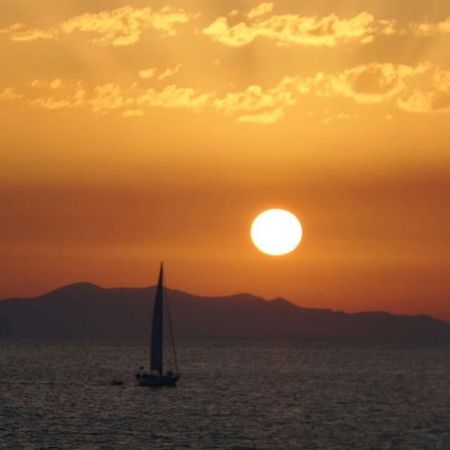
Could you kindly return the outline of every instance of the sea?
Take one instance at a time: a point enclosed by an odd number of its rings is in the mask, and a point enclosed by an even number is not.
[[[149,388],[135,386],[134,375],[140,365],[148,365],[148,342],[144,340],[96,339],[8,339],[0,339],[0,449],[11,449],[330,449],[450,449],[450,346],[446,344],[408,342],[310,341],[215,339],[180,340],[177,347],[181,377],[177,388]],[[117,387],[109,383],[115,378],[125,383]]]

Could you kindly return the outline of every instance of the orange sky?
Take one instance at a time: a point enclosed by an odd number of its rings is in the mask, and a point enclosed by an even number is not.
[[[215,295],[245,291],[269,297],[284,296],[301,305],[354,311],[382,309],[402,313],[427,313],[450,320],[450,53],[450,20],[447,0],[395,2],[385,0],[342,2],[326,1],[235,2],[175,1],[170,3],[139,1],[46,1],[16,0],[3,5],[0,21],[0,124],[0,254],[0,297],[37,294],[66,283],[86,280],[106,286],[132,286],[154,284],[159,260],[165,259],[169,286],[201,294]],[[257,252],[249,239],[249,228],[254,215],[269,207],[285,207],[300,216],[305,236],[297,252],[283,257],[270,257]]]

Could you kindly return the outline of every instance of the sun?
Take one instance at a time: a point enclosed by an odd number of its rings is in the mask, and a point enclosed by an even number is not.
[[[251,238],[257,249],[266,254],[275,256],[287,254],[295,250],[302,239],[302,227],[300,222],[294,214],[286,210],[280,209],[269,209],[259,214],[254,220],[251,227]]]

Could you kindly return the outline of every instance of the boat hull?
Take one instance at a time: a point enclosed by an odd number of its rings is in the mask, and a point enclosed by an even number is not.
[[[140,374],[136,374],[136,379],[139,386],[156,387],[175,387],[179,378],[179,375],[158,375]]]

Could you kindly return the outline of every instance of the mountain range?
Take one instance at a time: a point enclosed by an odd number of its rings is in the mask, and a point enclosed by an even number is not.
[[[450,340],[450,324],[426,315],[408,316],[379,312],[348,313],[326,309],[302,308],[282,298],[268,300],[246,293],[220,297],[201,297],[177,290],[167,289],[167,296],[176,337],[232,337],[279,338],[352,338],[385,339],[441,339]],[[35,298],[11,298],[0,301],[0,335],[54,337],[58,336],[77,337],[144,337],[149,336],[153,298],[155,287],[133,288],[103,288],[90,283],[78,283],[65,286]]]

